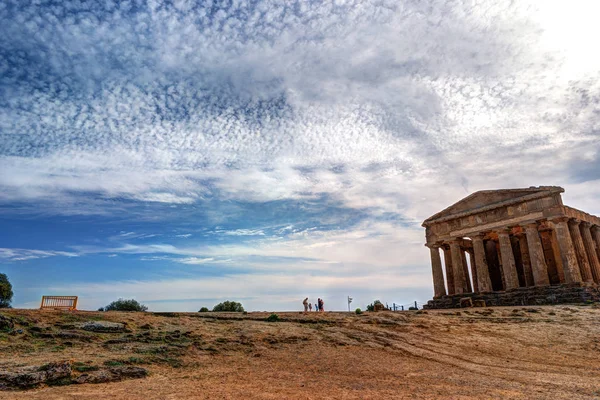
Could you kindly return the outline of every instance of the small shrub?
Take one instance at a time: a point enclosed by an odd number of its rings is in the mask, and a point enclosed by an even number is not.
[[[232,301],[225,301],[214,306],[213,309],[214,312],[244,312],[244,309],[241,303]]]
[[[104,311],[141,311],[143,312],[148,310],[148,307],[140,303],[134,299],[124,299],[120,298],[119,300],[115,301],[104,307]]]
[[[278,315],[273,313],[266,319],[269,322],[278,322],[280,319]]]
[[[417,309],[419,308],[415,307],[412,306],[407,309],[413,311],[415,310],[419,310]]]
[[[198,311],[201,312],[209,312],[209,309],[207,307],[203,307]]]
[[[362,314],[362,310],[359,308],[358,307],[355,311],[355,312],[357,315]]]
[[[100,312],[104,312],[104,310],[105,312],[104,307],[101,307],[96,311]]]

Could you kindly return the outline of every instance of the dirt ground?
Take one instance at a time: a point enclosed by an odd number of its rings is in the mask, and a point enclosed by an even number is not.
[[[347,313],[278,313],[280,321],[267,323],[268,313],[229,314],[225,313],[167,313],[71,312],[24,310],[3,310],[0,314],[12,317],[21,333],[0,333],[0,370],[9,370],[16,367],[68,360],[79,366],[134,365],[147,368],[150,374],[147,378],[110,383],[43,387],[26,391],[0,392],[0,399],[352,399],[585,399],[600,398],[600,309],[595,306],[555,306],[551,307],[521,307],[351,314]],[[120,333],[85,333],[82,337],[71,334],[76,323],[101,320],[126,323],[127,331]]]

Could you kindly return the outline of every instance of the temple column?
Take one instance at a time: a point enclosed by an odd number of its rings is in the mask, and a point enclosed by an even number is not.
[[[466,278],[464,274],[463,262],[462,261],[460,244],[458,240],[454,240],[450,242],[451,257],[454,275],[454,286],[456,294],[460,294],[465,292],[466,284]]]
[[[509,235],[509,230],[505,229],[497,232],[499,238],[500,250],[502,261],[502,265],[503,271],[505,278],[506,290],[519,287],[519,284],[515,262]]]
[[[481,292],[489,292],[493,291],[492,285],[489,273],[489,268],[487,262],[483,240],[483,235],[479,235],[471,237],[473,243],[474,263],[477,273],[478,290]]]
[[[593,282],[593,277],[588,257],[587,256],[581,233],[579,228],[580,220],[570,219],[568,222],[569,230],[574,247],[581,275],[583,282]]]
[[[519,241],[519,249],[521,254],[521,258],[523,266],[525,281],[527,287],[534,286],[533,274],[532,269],[527,238],[526,234],[522,232],[516,235]]]
[[[442,268],[442,264],[438,246],[432,246],[429,246],[431,258],[432,270],[434,289],[434,297],[440,297],[446,295],[446,291],[444,283],[444,278]]]
[[[566,283],[578,283],[582,281],[582,279],[574,249],[573,244],[567,223],[568,219],[567,217],[559,217],[550,220],[554,226],[561,257],[565,280]]]
[[[542,244],[538,232],[537,223],[532,223],[525,226],[527,241],[531,264],[533,278],[535,286],[544,286],[550,284],[547,265],[545,259]]]
[[[591,229],[592,235],[594,239],[596,246],[596,250],[598,259],[600,260],[600,226],[594,225]]]
[[[465,292],[473,292],[472,287],[470,276],[469,277],[468,265],[465,252],[461,247],[461,255],[463,268],[463,272],[465,277],[466,286],[465,288]]]
[[[565,283],[565,278],[563,265],[556,233],[556,229],[552,229],[551,241],[552,245],[552,249],[556,266],[557,271],[559,278],[559,283]]]
[[[471,268],[471,274],[473,282],[473,292],[477,293],[479,292],[478,277],[476,266],[474,253],[473,249],[466,250],[468,251]]]
[[[594,240],[591,233],[591,223],[587,222],[582,222],[580,225],[580,230],[582,237],[584,245],[588,258],[594,282],[600,283],[600,262],[598,258],[595,246]]]
[[[449,296],[455,294],[454,283],[454,273],[452,263],[451,253],[450,249],[448,245],[442,246],[444,255],[444,259],[446,274],[448,292]]]

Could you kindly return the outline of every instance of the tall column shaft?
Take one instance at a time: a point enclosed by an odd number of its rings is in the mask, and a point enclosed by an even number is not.
[[[478,293],[479,291],[478,278],[476,265],[475,260],[474,252],[471,248],[468,252],[470,261],[471,269],[471,274],[473,282],[473,292]]]
[[[487,262],[483,240],[483,236],[475,236],[471,238],[473,242],[473,252],[475,260],[474,264],[477,271],[477,275],[478,289],[481,292],[490,292],[493,290],[491,281],[489,273],[489,268]]]
[[[542,244],[538,232],[537,223],[527,224],[525,227],[530,258],[534,284],[537,286],[542,286],[550,284],[547,265],[545,259]]]
[[[444,259],[446,274],[448,292],[449,296],[455,294],[454,277],[454,270],[452,264],[452,260],[450,248],[446,245],[447,246],[443,246]]]
[[[461,247],[460,251],[462,260],[463,270],[463,271],[465,278],[466,285],[465,288],[465,292],[473,292],[472,287],[468,269],[468,265],[465,252]]]
[[[526,286],[529,287],[534,286],[533,274],[532,269],[530,256],[529,251],[529,246],[527,241],[527,237],[525,233],[518,234],[519,248],[521,254],[521,258],[523,266],[525,281]]]
[[[591,230],[596,246],[596,250],[598,259],[600,260],[600,226],[594,225]]]
[[[583,282],[593,282],[593,277],[590,264],[585,248],[579,227],[580,221],[571,219],[568,223],[570,235],[575,249],[575,252],[580,270],[581,275]]]
[[[566,283],[577,283],[582,282],[582,278],[570,233],[567,222],[568,218],[564,217],[552,219],[551,221],[554,226],[561,257],[565,280]]]
[[[503,230],[498,232],[499,241],[503,272],[505,277],[506,290],[519,287],[518,277],[517,273],[516,266],[511,244],[508,230]]]
[[[594,240],[591,233],[591,224],[587,222],[582,222],[580,225],[580,230],[582,237],[584,245],[588,258],[590,265],[592,276],[595,283],[600,283],[600,262],[598,258],[595,246]]]
[[[552,249],[556,266],[557,272],[559,279],[559,283],[565,283],[564,269],[557,237],[556,230],[552,228],[551,239]]]
[[[439,252],[438,246],[429,246],[431,258],[432,270],[434,289],[434,297],[440,297],[446,295],[446,291],[444,283],[444,277],[443,275],[441,258]]]
[[[463,262],[462,261],[460,245],[458,241],[451,241],[450,244],[451,255],[454,274],[454,285],[456,294],[464,293],[466,286],[466,280],[464,274]]]

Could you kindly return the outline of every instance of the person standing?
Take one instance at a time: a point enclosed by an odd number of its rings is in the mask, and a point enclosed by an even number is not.
[[[303,300],[304,312],[308,312],[308,297]]]
[[[309,310],[311,313],[312,311],[312,303],[310,303],[308,304]]]
[[[322,298],[320,301],[320,307],[319,305],[320,312],[324,312],[324,301]]]

